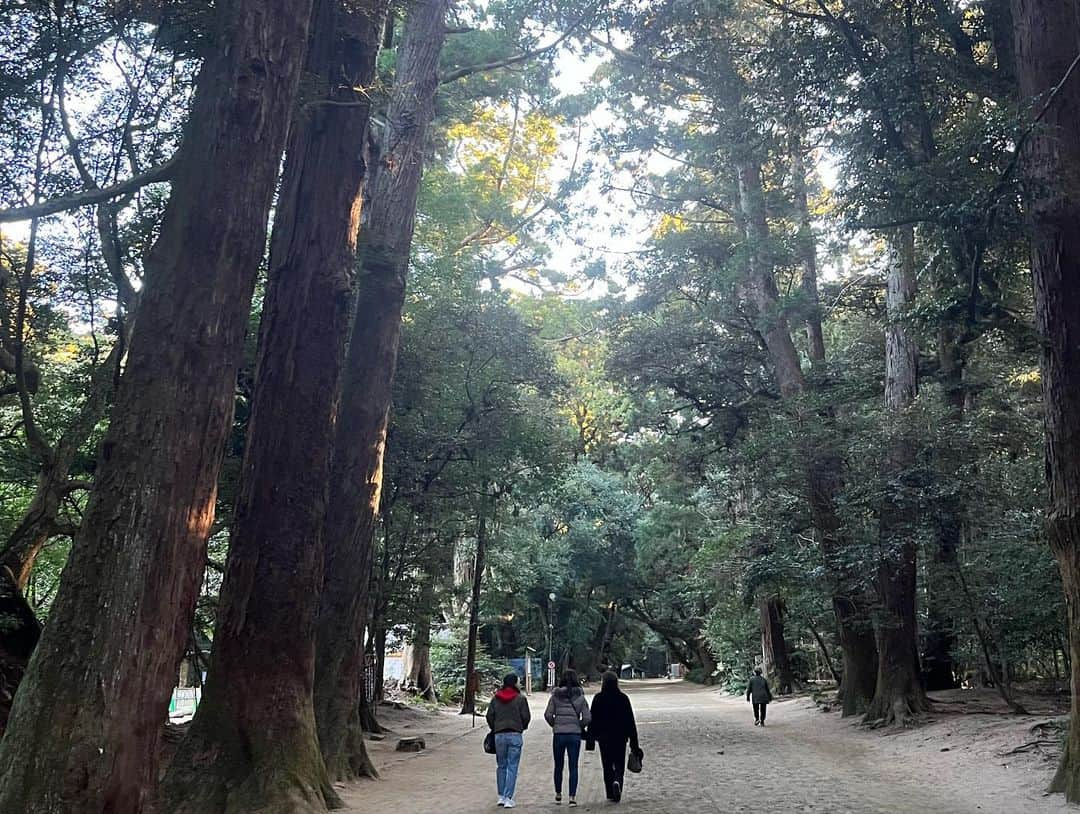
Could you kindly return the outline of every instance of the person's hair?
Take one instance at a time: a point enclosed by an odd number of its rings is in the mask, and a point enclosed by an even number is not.
[[[762,669],[760,668],[755,668],[754,672],[755,672],[756,675],[762,675]]]
[[[618,676],[615,672],[609,670],[603,674],[601,690],[603,692],[614,692],[618,691],[618,685],[619,681]]]
[[[504,677],[503,684],[503,688],[515,688],[518,686],[519,678],[516,673],[509,673]]]
[[[580,688],[580,684],[576,670],[568,669],[564,671],[562,679],[562,686],[568,689],[576,687]]]

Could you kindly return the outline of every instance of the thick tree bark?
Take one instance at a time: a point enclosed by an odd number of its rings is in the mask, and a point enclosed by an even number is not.
[[[428,701],[437,701],[431,663],[431,615],[429,610],[423,609],[418,612],[412,633],[412,640],[406,653],[405,668],[405,676],[406,686],[413,692]]]
[[[401,317],[427,134],[434,115],[438,63],[445,37],[446,0],[420,0],[410,7],[397,57],[397,72],[366,196],[366,208],[357,285],[357,307],[350,339],[333,459],[331,500],[325,526],[326,566],[319,619],[315,684],[316,713],[323,754],[333,777],[343,780],[356,773],[348,768],[362,759],[347,744],[362,746],[363,741],[351,734],[360,687],[365,622],[370,614],[366,599],[371,578],[376,523],[380,504],[387,428],[400,334]]]
[[[1012,0],[1016,37],[1016,63],[1022,96],[1043,117],[1028,141],[1024,157],[1027,176],[1029,213],[1032,227],[1031,255],[1037,326],[1041,341],[1047,476],[1050,498],[1047,527],[1050,544],[1059,564],[1068,607],[1071,660],[1072,721],[1060,767],[1050,788],[1064,792],[1069,801],[1080,801],[1080,338],[1080,138],[1080,69],[1076,68],[1080,45],[1080,3],[1076,0]]]
[[[267,293],[262,316],[253,403],[235,521],[222,591],[209,682],[191,728],[173,760],[161,794],[170,812],[321,811],[337,803],[317,741],[312,691],[316,616],[323,573],[322,528],[327,506],[335,416],[344,360],[365,166],[360,148],[366,137],[369,106],[363,88],[373,78],[381,16],[376,3],[345,7],[336,0],[316,0],[305,74],[315,91],[302,109],[290,138],[271,247]],[[282,641],[292,642],[283,656]]]
[[[103,443],[95,485],[47,626],[18,693],[0,751],[0,810],[36,814],[63,812],[142,811],[157,775],[156,746],[185,644],[204,567],[206,538],[214,517],[218,473],[232,415],[235,381],[256,276],[265,245],[267,218],[298,84],[311,8],[311,0],[237,0],[223,7],[217,41],[208,46],[159,239],[147,261],[147,282],[108,434]]]
[[[916,461],[914,440],[904,430],[904,414],[916,400],[918,348],[913,331],[904,321],[917,296],[913,227],[903,227],[890,237],[886,303],[888,323],[885,330],[885,398],[886,420],[892,424],[890,444],[883,467],[884,496],[879,515],[879,560],[877,570],[878,607],[875,616],[875,632],[878,654],[875,694],[866,713],[866,721],[902,725],[926,709],[926,700],[920,681],[916,608],[917,549],[916,530],[909,521],[915,512],[903,496],[902,477]]]
[[[873,695],[876,678],[876,647],[861,575],[848,561],[836,500],[841,484],[841,461],[834,453],[819,450],[812,453],[807,465],[808,490],[812,521],[819,538],[826,570],[832,583],[833,605],[838,627],[844,663],[843,714],[847,716],[863,712]],[[790,332],[786,316],[781,309],[768,249],[770,238],[759,164],[743,158],[738,165],[740,207],[741,217],[751,250],[747,281],[747,292],[755,311],[754,318],[770,356],[781,395],[785,398],[794,398],[806,393],[807,385]]]
[[[794,678],[784,633],[783,602],[778,596],[774,595],[760,599],[759,607],[764,668],[766,674],[773,682],[778,694],[785,695],[794,692]]]

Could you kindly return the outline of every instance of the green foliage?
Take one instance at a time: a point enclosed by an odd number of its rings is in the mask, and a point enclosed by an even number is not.
[[[434,638],[431,647],[431,666],[439,697],[444,702],[459,703],[464,695],[466,677],[467,629],[459,625],[446,630],[446,635]],[[501,686],[502,678],[511,671],[509,663],[490,656],[482,643],[478,646],[476,658],[476,669],[482,676],[479,700],[486,700],[490,689],[494,686]]]

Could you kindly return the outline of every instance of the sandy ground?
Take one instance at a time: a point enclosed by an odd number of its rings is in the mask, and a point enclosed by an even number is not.
[[[1029,814],[1070,811],[1060,796],[1043,795],[1053,769],[1053,754],[1035,748],[1010,756],[1007,751],[1041,738],[1030,728],[1047,717],[1021,718],[942,711],[924,726],[891,734],[869,731],[841,719],[838,713],[822,713],[806,698],[771,704],[767,728],[754,728],[748,703],[683,682],[627,682],[639,724],[646,769],[641,775],[629,775],[620,813],[659,814],[690,812],[921,812]],[[395,754],[396,735],[370,745],[383,778],[341,789],[350,811],[443,814],[496,810],[494,758],[482,753],[483,720],[472,730],[469,719],[449,713],[387,711],[382,719],[400,736],[423,735],[429,748],[418,754]],[[534,726],[527,734],[516,799],[521,812],[556,811],[552,786],[550,734],[540,714],[547,697],[537,693],[533,700]],[[605,799],[597,753],[583,752],[579,812],[615,809]]]

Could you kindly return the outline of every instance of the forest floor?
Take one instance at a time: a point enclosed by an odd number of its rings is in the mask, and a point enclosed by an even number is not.
[[[628,777],[624,800],[617,810],[626,814],[682,814],[689,812],[808,812],[842,814],[849,812],[1036,813],[1070,811],[1060,795],[1044,795],[1053,771],[1058,735],[1042,725],[1061,721],[1050,715],[1021,717],[982,713],[978,710],[995,708],[991,697],[982,692],[948,694],[923,726],[892,732],[867,730],[841,718],[837,712],[823,713],[805,696],[771,704],[767,728],[754,728],[750,706],[740,699],[683,682],[639,681],[625,683],[636,712],[646,771]],[[436,814],[496,811],[494,759],[481,751],[485,722],[451,713],[385,709],[381,720],[396,733],[370,745],[382,779],[343,788],[349,811]],[[547,695],[537,692],[532,701],[534,724],[527,734],[516,798],[521,812],[556,811],[551,776],[550,734],[541,716]],[[578,811],[613,810],[605,798],[597,752],[583,752]],[[393,752],[398,736],[425,736],[428,750],[414,755]]]

